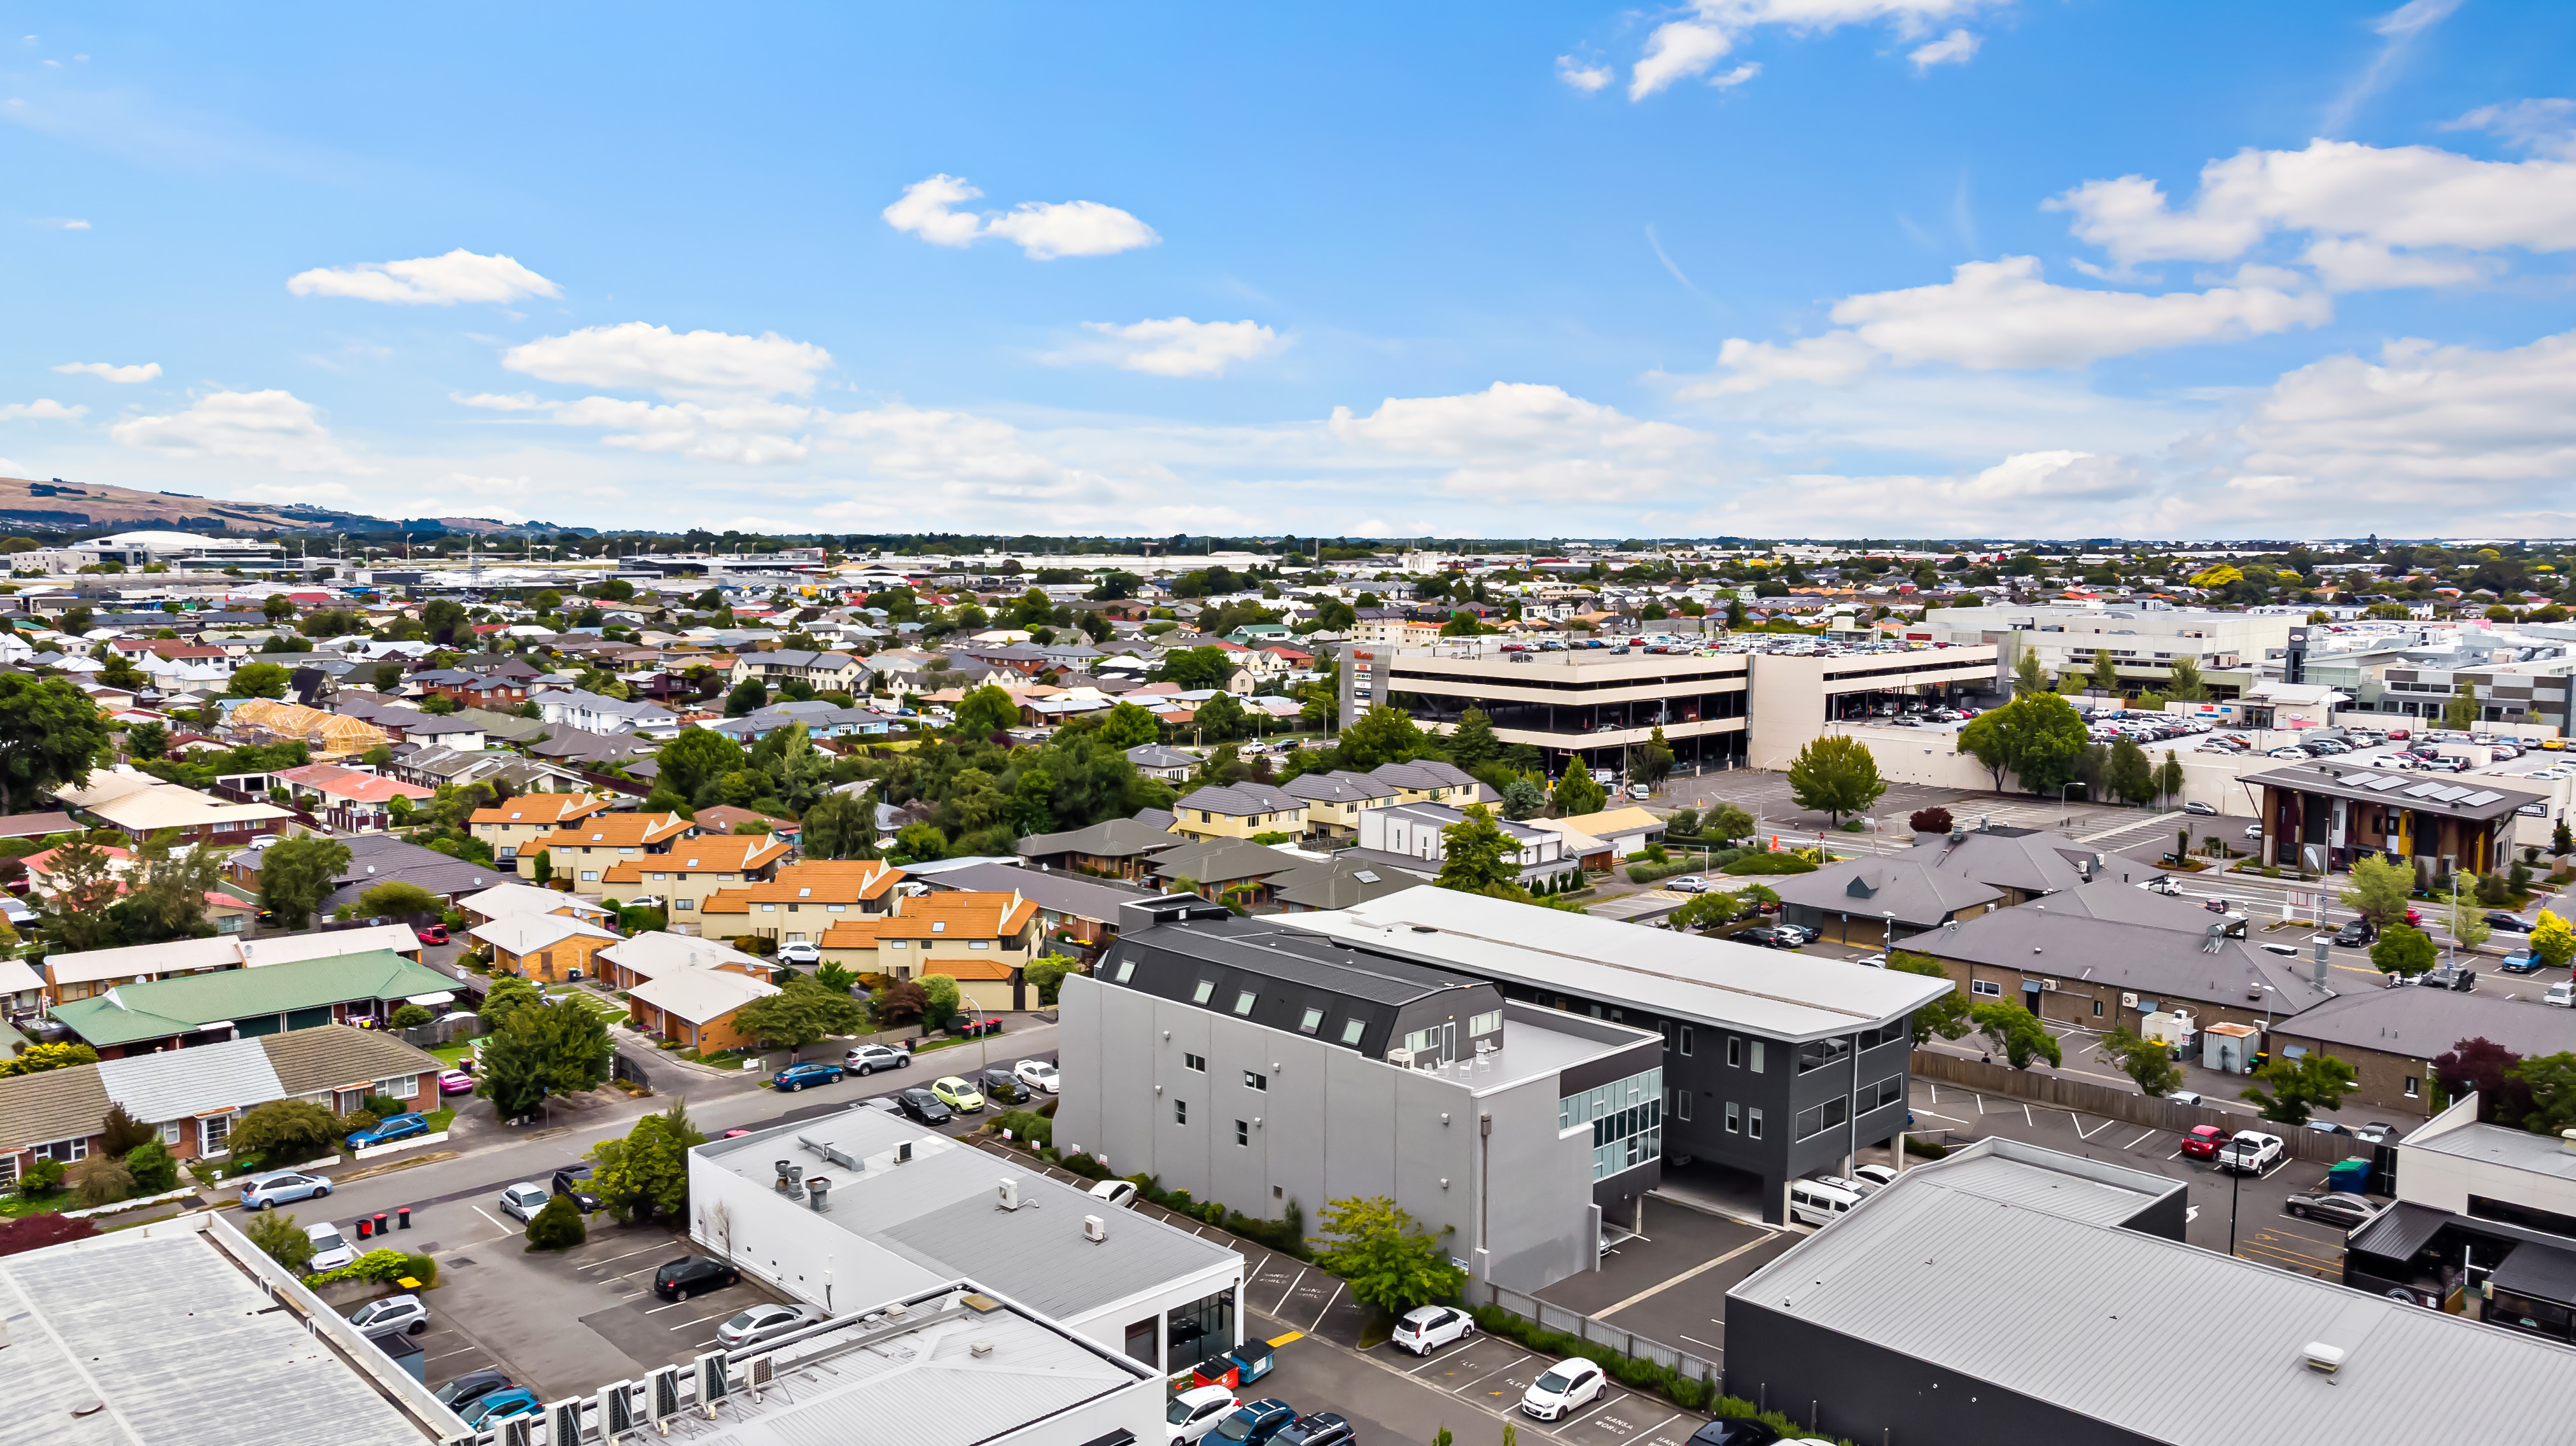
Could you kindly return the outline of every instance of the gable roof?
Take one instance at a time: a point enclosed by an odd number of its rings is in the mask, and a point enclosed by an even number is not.
[[[1346,771],[1302,774],[1283,785],[1285,791],[1293,796],[1314,803],[1341,804],[1397,797],[1400,791],[1397,786],[1368,774]]]
[[[54,955],[44,961],[48,976],[57,984],[188,973],[197,970],[268,966],[378,952],[417,953],[420,946],[411,929],[402,925],[372,925],[359,928],[249,939],[228,935]]]
[[[1168,831],[1172,818],[1168,811],[1147,810],[1161,815],[1159,820],[1143,817],[1115,818],[1080,829],[1056,833],[1026,835],[1017,841],[1016,852],[1025,858],[1060,853],[1076,853],[1099,857],[1128,857],[1159,852],[1183,845],[1184,841]]]
[[[471,814],[468,823],[530,826],[566,824],[608,810],[608,803],[584,792],[522,794]]]
[[[488,920],[524,914],[546,915],[568,910],[576,917],[605,918],[611,910],[570,893],[519,883],[503,883],[457,899],[459,910],[485,915]]]
[[[2206,948],[2207,939],[2173,929],[2126,923],[2053,909],[2043,900],[2016,907],[1997,910],[1908,940],[1905,947],[1940,958],[2015,969],[2034,975],[2109,985],[2147,1000],[2219,1003],[2258,1011],[2268,1004],[2275,1017],[2300,1013],[2335,997],[2317,987],[2309,969],[2241,940],[2220,938],[2215,953]],[[2570,1021],[2569,1036],[2576,1039],[2576,1021]]]
[[[1155,875],[1166,880],[1186,877],[1204,884],[1270,877],[1309,862],[1276,849],[1239,839],[1218,839],[1192,843],[1155,856],[1150,866]]]
[[[1942,923],[1959,910],[2000,903],[2004,896],[1998,889],[1930,867],[1929,861],[1898,855],[1851,859],[1805,874],[1778,875],[1764,879],[1784,903],[1873,919],[1892,913],[1898,923],[1928,927]]]
[[[569,847],[640,847],[676,838],[690,829],[690,822],[676,814],[633,812],[614,812],[577,821],[548,833],[523,846],[523,850]]]
[[[1183,797],[1177,803],[1176,808],[1240,817],[1286,812],[1301,812],[1305,807],[1304,801],[1276,787],[1247,781],[1236,785],[1202,787]]]
[[[524,955],[576,937],[615,940],[620,936],[611,931],[577,919],[556,914],[522,913],[494,919],[469,931],[471,937],[514,955]]]
[[[1367,776],[1375,781],[1409,791],[1432,791],[1458,787],[1473,787],[1477,781],[1462,769],[1443,761],[1426,759],[1403,763],[1390,762],[1370,771]]]
[[[2467,1038],[2483,1037],[2528,1059],[2576,1050],[2576,1012],[2538,1006],[2531,1001],[2421,987],[2390,989],[2365,986],[2318,1004],[2275,1025],[2275,1034],[2315,1040],[2323,1045],[2372,1050],[2429,1061]]]
[[[1565,829],[1604,839],[1611,839],[1618,835],[1665,828],[1666,821],[1641,807],[1626,806],[1554,821]]]
[[[752,969],[756,977],[767,977],[776,967],[772,961],[742,951],[713,938],[677,935],[664,931],[647,931],[601,949],[597,956],[649,979],[674,969],[713,969],[727,964]]]
[[[54,1006],[53,1017],[92,1045],[109,1046],[163,1038],[220,1021],[265,1017],[356,1000],[398,1000],[454,992],[455,979],[386,951],[244,969],[230,969],[116,986],[99,997]]]
[[[906,872],[878,860],[811,860],[782,867],[772,879],[722,890],[705,902],[705,907],[715,908],[719,899],[735,904],[788,902],[822,904],[848,904],[878,898],[906,877]]]
[[[667,852],[622,859],[603,873],[601,882],[642,882],[648,872],[698,872],[739,873],[757,870],[787,855],[791,846],[769,835],[718,835],[682,839]]]
[[[778,986],[744,974],[710,968],[668,970],[636,986],[630,996],[695,1024],[703,1025],[749,1003],[781,992]]]

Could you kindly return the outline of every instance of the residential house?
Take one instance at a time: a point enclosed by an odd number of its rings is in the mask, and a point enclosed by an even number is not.
[[[381,832],[393,823],[392,800],[402,797],[416,804],[435,798],[434,789],[405,783],[368,770],[350,768],[328,763],[313,763],[271,774],[275,785],[286,788],[296,804],[319,817],[332,831],[346,833]]]
[[[522,852],[532,855],[541,851],[548,853],[554,876],[572,881],[577,892],[599,890],[605,871],[628,859],[648,859],[669,854],[676,843],[694,832],[690,821],[675,813],[611,812],[591,815],[544,833],[522,845]]]
[[[84,826],[68,814],[58,811],[49,811],[0,816],[0,840],[42,839],[61,834],[76,834],[83,831]]]
[[[93,998],[119,986],[188,975],[383,952],[418,961],[421,947],[410,927],[399,925],[373,925],[247,940],[232,936],[164,941],[160,943],[53,955],[43,961],[45,1003],[60,1004]]]
[[[468,824],[470,835],[490,847],[497,867],[506,872],[516,870],[516,858],[523,846],[538,838],[574,826],[609,810],[606,800],[579,791],[521,794],[470,814]]]
[[[494,970],[550,985],[595,975],[592,957],[604,946],[617,942],[621,936],[598,925],[560,914],[521,913],[504,916],[474,927],[469,937],[489,951]]]
[[[371,1093],[436,1109],[435,1085],[441,1062],[390,1033],[326,1025],[189,1049],[137,1055],[0,1080],[0,1184],[12,1183],[38,1158],[71,1165],[104,1150],[104,1124],[109,1108],[121,1105],[142,1123],[154,1127],[171,1154],[182,1161],[223,1159],[233,1123],[250,1108],[282,1099],[304,1099],[344,1116],[360,1108]]]
[[[1186,781],[1201,761],[1194,756],[1158,743],[1147,743],[1128,749],[1124,755],[1144,776],[1178,784]]]
[[[2428,1114],[2433,1094],[2431,1061],[2469,1038],[2484,1038],[2528,1060],[2576,1050],[2576,1011],[2536,1006],[2530,999],[2427,988],[2386,989],[2365,984],[2275,1021],[2265,1043],[2275,1057],[2296,1059],[2313,1051],[2332,1055],[2353,1067],[2357,1086],[2347,1104],[2419,1115]],[[2290,960],[2274,960],[2286,969],[2296,970]],[[2558,1157],[2576,1163],[2576,1151]]]
[[[469,928],[501,918],[525,915],[557,915],[593,923],[606,923],[614,919],[615,910],[567,892],[506,881],[456,900],[456,906]]]
[[[1356,847],[1344,852],[1352,861],[1436,880],[1446,862],[1447,830],[1466,821],[1466,813],[1456,808],[1430,804],[1401,804],[1368,811],[1361,816]],[[1563,854],[1564,837],[1556,832],[1495,817],[1490,820],[1510,841],[1503,859],[1516,869],[1516,881],[1525,886],[1552,879],[1563,880],[1576,866]]]
[[[1172,891],[1195,892],[1210,900],[1231,901],[1250,909],[1273,902],[1272,879],[1312,860],[1283,850],[1234,839],[1199,840],[1157,855],[1152,862],[1153,882]]]
[[[943,973],[957,981],[961,997],[984,1011],[1023,1010],[1031,1006],[1023,969],[1037,953],[1039,907],[1017,892],[958,891],[895,896],[889,913],[845,918],[824,930],[819,941],[824,957],[864,974],[877,974],[899,981]]]
[[[650,931],[634,935],[600,949],[592,958],[599,979],[615,990],[630,991],[645,981],[678,970],[714,969],[738,973],[767,982],[775,982],[779,966],[773,961],[709,938],[663,931]]]
[[[804,726],[809,737],[817,739],[886,735],[897,720],[866,708],[840,705],[819,699],[779,701],[738,718],[710,719],[689,725],[720,734],[745,745],[793,726]]]
[[[1368,775],[1351,771],[1301,774],[1281,786],[1284,792],[1306,803],[1311,833],[1324,838],[1357,838],[1362,818],[1366,813],[1396,804],[1402,795],[1397,787]]]
[[[736,1026],[735,1016],[743,1006],[781,992],[777,984],[722,968],[684,968],[671,970],[635,985],[629,993],[630,1017],[640,1029],[658,1038],[704,1054],[754,1044],[758,1041]]]
[[[622,905],[648,898],[664,899],[665,916],[683,921],[723,887],[754,884],[769,877],[790,852],[788,844],[766,835],[683,836],[666,847],[620,858],[597,871],[596,888],[605,902]],[[592,887],[585,868],[583,888]]]
[[[695,810],[692,822],[700,836],[727,836],[744,832],[744,825],[758,825],[762,831],[784,840],[793,840],[801,830],[801,825],[795,820],[765,815],[749,809],[726,805],[719,805]]]
[[[545,722],[603,735],[631,733],[649,737],[666,738],[676,735],[680,725],[676,715],[655,704],[616,699],[578,689],[542,689],[528,699],[537,705]]]
[[[1641,852],[1648,846],[1663,841],[1667,821],[1642,808],[1627,806],[1592,814],[1556,820],[1530,819],[1532,826],[1547,827],[1554,831],[1580,834],[1608,843],[1617,857],[1625,858]]]
[[[1168,824],[1136,819],[1116,819],[1061,833],[1026,835],[1017,841],[1016,852],[1032,866],[1129,879],[1143,878],[1150,870],[1150,858],[1185,842],[1173,834]]]
[[[1295,837],[1307,832],[1307,807],[1304,800],[1273,786],[1248,781],[1234,786],[1205,786],[1181,798],[1175,806],[1172,832],[1203,839],[1249,839],[1262,834],[1277,833]]]
[[[2336,996],[2318,984],[2310,967],[2225,934],[2225,921],[2207,914],[2212,934],[2121,922],[2055,908],[2046,901],[1992,911],[1900,941],[1905,948],[1940,960],[1972,1004],[2004,999],[2022,1005],[2050,1025],[2101,1031],[2117,1027],[2136,1033],[2147,1013],[2187,1013],[2198,1031],[2217,1023],[2286,1030],[2292,1017],[2326,1004]],[[1856,929],[1852,943],[1878,943],[1885,935]],[[2564,1031],[2576,1048],[2576,1019]],[[2431,1052],[2450,1048],[2447,1039]]]
[[[1450,763],[1429,759],[1410,762],[1383,764],[1366,776],[1374,782],[1393,787],[1403,803],[1433,803],[1461,807],[1474,802],[1498,802],[1496,798],[1488,797],[1474,777]]]
[[[514,711],[529,699],[533,669],[515,677],[498,673],[483,674],[457,669],[415,674],[407,681],[426,695],[449,698],[460,709],[473,708]]]
[[[716,888],[699,899],[697,925],[716,936],[730,938],[755,937],[781,943],[813,942],[844,918],[876,916],[891,909],[906,872],[880,860],[812,860],[776,867],[767,879],[743,878],[737,887]]]
[[[1038,906],[1042,941],[1038,951],[1091,960],[1116,937],[1119,908],[1125,903],[1154,896],[1153,892],[1135,884],[1115,883],[1071,873],[1015,864],[981,863],[926,875],[928,886],[935,891],[1016,892]]]
[[[1345,909],[1406,889],[1427,886],[1427,881],[1414,873],[1384,868],[1350,856],[1352,851],[1344,850],[1324,860],[1303,863],[1266,880],[1271,899],[1283,914]]]
[[[740,659],[743,669],[766,683],[773,691],[788,680],[808,683],[817,693],[832,692],[856,693],[866,671],[859,659],[845,652],[825,651],[778,650],[745,654]]]
[[[92,997],[54,1005],[51,1018],[106,1057],[193,1046],[332,1023],[385,1022],[406,1002],[441,1009],[455,999],[456,981],[448,975],[392,953],[379,951],[117,984]]]
[[[521,745],[529,758],[553,762],[571,769],[602,771],[614,766],[632,769],[639,760],[648,760],[658,745],[657,737],[640,733],[608,733],[591,731],[568,724],[551,725],[548,736]]]
[[[241,848],[260,835],[280,832],[290,812],[267,802],[230,802],[159,780],[121,764],[113,769],[93,770],[84,784],[56,789],[56,800],[126,834],[137,843],[164,830],[177,830],[182,842]]]

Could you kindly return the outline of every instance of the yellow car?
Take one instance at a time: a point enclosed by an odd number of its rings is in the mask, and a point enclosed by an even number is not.
[[[975,1113],[984,1110],[985,1101],[981,1092],[962,1078],[952,1076],[937,1079],[931,1087],[932,1095],[959,1113]]]
[[[2540,740],[2538,745],[2541,749],[2551,751],[2558,751],[2566,749],[2567,743],[2563,737],[2548,737]]]

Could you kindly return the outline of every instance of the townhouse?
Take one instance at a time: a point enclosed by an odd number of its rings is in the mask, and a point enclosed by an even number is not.
[[[1304,834],[1309,826],[1305,801],[1277,787],[1247,781],[1239,785],[1203,787],[1179,799],[1170,831],[1200,839],[1250,839],[1262,834],[1279,833],[1294,837]]]
[[[540,852],[548,855],[553,875],[573,881],[578,892],[597,891],[604,872],[629,859],[651,859],[670,854],[677,842],[694,834],[693,823],[675,813],[603,812],[580,818],[541,834],[521,846],[520,852],[531,857]]]
[[[560,830],[566,830],[608,811],[608,801],[583,792],[521,794],[472,813],[467,821],[470,835],[490,847],[497,868],[514,872],[518,855],[534,840]]]
[[[597,972],[591,960],[601,949],[618,941],[621,936],[602,926],[561,914],[518,913],[496,918],[472,928],[468,934],[475,944],[488,951],[494,971],[550,985],[578,981]]]
[[[394,818],[393,800],[400,798],[418,804],[435,798],[435,790],[405,783],[366,769],[355,769],[327,763],[313,763],[271,774],[274,786],[285,788],[296,804],[319,817],[334,831],[346,833],[379,832],[390,826]]]
[[[681,920],[701,912],[717,892],[727,887],[754,884],[770,877],[791,851],[789,845],[769,835],[699,835],[691,832],[657,853],[647,846],[596,871],[595,883],[586,865],[577,888],[596,889],[604,902],[621,906],[646,899],[660,899],[666,918]]]
[[[1322,838],[1356,838],[1359,833],[1363,815],[1398,804],[1403,792],[1397,786],[1369,775],[1351,771],[1301,774],[1282,785],[1283,791],[1307,805],[1309,833]]]
[[[638,933],[601,948],[592,956],[598,977],[614,990],[631,991],[645,982],[679,970],[718,970],[740,974],[765,982],[776,982],[778,966],[772,961],[712,939],[663,931]]]
[[[845,918],[874,916],[890,909],[906,873],[880,860],[812,860],[773,868],[767,879],[742,879],[740,887],[719,888],[702,897],[697,910],[699,927],[717,935],[731,938],[756,937],[782,944],[812,942]],[[713,844],[752,840],[744,838],[698,841]]]
[[[807,682],[818,693],[833,692],[854,693],[867,672],[857,658],[847,653],[833,651],[776,650],[742,655],[742,668],[774,689],[785,681]]]
[[[160,943],[53,955],[42,961],[44,1003],[59,1005],[101,996],[122,986],[184,976],[384,952],[418,962],[421,947],[413,931],[404,925],[386,924],[250,940],[232,936],[164,941]]]
[[[392,952],[374,951],[118,984],[83,999],[55,1005],[51,1017],[105,1057],[189,1047],[328,1024],[367,1021],[381,1028],[405,1002],[441,1009],[455,1000],[454,978]]]
[[[1030,1007],[1024,969],[1039,951],[1039,906],[1015,890],[1010,893],[967,891],[896,896],[885,914],[844,919],[825,929],[819,942],[824,959],[841,963],[855,971],[900,981],[939,974],[955,979],[962,997],[985,1011],[1024,1010]]]

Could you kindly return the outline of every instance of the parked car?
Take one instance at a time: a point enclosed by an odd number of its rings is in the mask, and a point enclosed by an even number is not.
[[[535,1216],[552,1197],[553,1192],[545,1186],[532,1182],[521,1182],[505,1188],[501,1194],[500,1205],[502,1212],[524,1222],[532,1222]]]
[[[947,1123],[954,1118],[954,1111],[929,1089],[912,1088],[899,1091],[894,1097],[901,1113],[923,1124],[936,1126]]]
[[[2259,824],[2248,825],[2242,836],[2249,841],[2260,841],[2263,836],[2263,826]]]
[[[718,1327],[717,1343],[729,1352],[749,1349],[827,1319],[823,1311],[808,1305],[763,1304],[741,1311]]]
[[[555,1169],[550,1180],[552,1194],[571,1197],[578,1208],[587,1213],[598,1211],[601,1203],[598,1197],[592,1190],[593,1167],[587,1163],[579,1163]]]
[[[372,1128],[353,1132],[345,1138],[346,1145],[351,1151],[392,1143],[403,1139],[430,1133],[426,1117],[414,1111],[385,1118]]]
[[[2483,920],[2491,931],[2524,934],[2532,932],[2533,925],[2509,912],[2490,910],[2483,915]]]
[[[2576,1007],[2576,981],[2557,981],[2548,985],[2541,1002],[2545,1005],[2555,1007]]]
[[[2293,1194],[2284,1201],[2284,1208],[2292,1217],[2320,1219],[2349,1228],[2356,1227],[2374,1215],[2378,1208],[2364,1196],[2347,1192],[2324,1192],[2310,1195]]]
[[[249,1210],[268,1209],[310,1198],[327,1197],[332,1191],[332,1183],[325,1177],[292,1172],[282,1172],[254,1177],[243,1184],[240,1195],[241,1206]]]
[[[1218,1384],[1193,1388],[1178,1393],[1166,1407],[1167,1446],[1181,1446],[1198,1440],[1212,1430],[1223,1417],[1241,1405],[1228,1386]]]
[[[979,1113],[985,1108],[984,1096],[962,1077],[950,1076],[935,1080],[930,1091],[937,1099],[959,1113]]]
[[[1096,1182],[1087,1192],[1093,1198],[1113,1207],[1124,1208],[1131,1206],[1139,1193],[1137,1186],[1130,1180],[1113,1178]]]
[[[1776,1446],[1782,1439],[1774,1429],[1750,1418],[1719,1418],[1707,1422],[1689,1438],[1688,1446]]]
[[[665,1263],[655,1273],[651,1290],[657,1298],[674,1301],[738,1283],[740,1276],[735,1268],[711,1257],[692,1255]]]
[[[1883,952],[1876,952],[1853,961],[1860,966],[1883,969],[1889,966],[1889,956]]]
[[[1017,1078],[1016,1073],[1008,1067],[994,1066],[979,1071],[972,1082],[988,1102],[1009,1105],[1025,1103],[1032,1098],[1032,1092],[1026,1084]]]
[[[485,1368],[466,1373],[439,1386],[432,1394],[440,1403],[458,1411],[491,1392],[512,1386],[513,1382],[506,1372],[495,1369]]]
[[[2350,1135],[2349,1129],[2338,1122],[2311,1119],[2304,1127],[2311,1132],[2332,1135]]]
[[[424,945],[444,945],[451,942],[449,930],[443,923],[435,923],[414,928],[416,941]]]
[[[528,1389],[514,1385],[483,1394],[458,1414],[468,1427],[478,1430],[513,1417],[536,1414],[542,1410],[538,1397]]]
[[[1650,786],[1642,783],[1628,785],[1627,794],[1633,801],[1645,801],[1652,797]]]
[[[1463,1310],[1442,1306],[1421,1306],[1408,1313],[1397,1322],[1390,1338],[1392,1343],[1417,1355],[1427,1355],[1438,1346],[1465,1339],[1475,1333],[1474,1321]]]
[[[1784,925],[1758,925],[1731,936],[1737,941],[1761,947],[1788,949],[1796,949],[1804,942],[1797,929]]]
[[[1204,1439],[1230,1446],[1261,1446],[1295,1421],[1298,1414],[1286,1402],[1275,1399],[1264,1399],[1245,1403],[1221,1418]]]
[[[321,1273],[349,1265],[357,1259],[357,1252],[342,1236],[336,1226],[326,1221],[309,1226],[305,1230],[315,1250],[306,1266],[307,1273]]]
[[[2374,1121],[2350,1130],[2353,1137],[2365,1143],[2379,1144],[2391,1141],[2400,1133],[2396,1126],[2385,1122]]]
[[[2333,944],[2343,947],[2357,947],[2377,941],[2379,931],[2375,925],[2366,920],[2357,919],[2345,922],[2333,936]]]
[[[913,1058],[907,1050],[872,1044],[855,1047],[845,1054],[844,1068],[850,1072],[863,1077],[881,1069],[900,1069],[908,1067]]]
[[[2283,1140],[2279,1137],[2249,1130],[2237,1132],[2218,1152],[2216,1162],[2220,1169],[2246,1173],[2260,1173],[2282,1159],[2286,1148]]]
[[[781,1092],[795,1092],[811,1085],[838,1083],[844,1076],[843,1066],[821,1061],[792,1064],[778,1071],[773,1077],[772,1085]]]
[[[2217,1126],[2199,1125],[2192,1128],[2183,1136],[2180,1153],[2194,1158],[2215,1159],[2228,1139],[2226,1133]]]
[[[2498,965],[2499,971],[2506,974],[2525,975],[2536,972],[2545,965],[2527,944],[2505,955]]]
[[[365,1332],[374,1333],[398,1329],[407,1334],[417,1335],[425,1331],[429,1322],[429,1312],[416,1295],[405,1293],[373,1300],[349,1316],[350,1324]]]
[[[1280,1446],[1349,1446],[1356,1441],[1356,1434],[1349,1421],[1338,1413],[1326,1411],[1301,1416],[1288,1426],[1280,1430],[1275,1438]]]
[[[1060,1094],[1060,1079],[1056,1066],[1050,1062],[1033,1059],[1023,1059],[1013,1067],[1014,1073],[1034,1090],[1048,1094]]]
[[[2478,970],[2454,962],[2425,972],[2416,978],[2420,986],[2448,989],[2457,992],[2473,992]]]
[[[790,941],[780,946],[777,956],[781,963],[811,968],[821,962],[819,945],[811,941]]]
[[[1663,887],[1672,891],[1695,895],[1707,892],[1710,887],[1708,880],[1698,875],[1682,875],[1664,881]]]
[[[2154,877],[2139,883],[2137,887],[2145,891],[2169,897],[2181,897],[2183,892],[2178,883],[2169,875],[2160,874]]]
[[[1557,1362],[1528,1387],[1520,1404],[1523,1412],[1539,1420],[1555,1420],[1597,1398],[1602,1391],[1606,1376],[1599,1364],[1585,1358],[1566,1358]]]
[[[1898,1173],[1892,1166],[1879,1164],[1857,1166],[1852,1172],[1852,1178],[1873,1189],[1882,1188],[1895,1182]]]
[[[437,1080],[441,1095],[471,1093],[475,1087],[475,1081],[470,1074],[462,1070],[450,1070],[442,1073]]]

